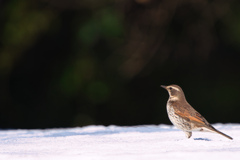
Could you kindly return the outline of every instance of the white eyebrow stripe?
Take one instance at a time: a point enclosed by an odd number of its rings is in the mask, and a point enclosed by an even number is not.
[[[172,86],[172,88],[173,88],[178,91],[181,91],[177,88]]]

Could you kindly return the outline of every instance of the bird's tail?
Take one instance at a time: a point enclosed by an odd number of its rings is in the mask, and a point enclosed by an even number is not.
[[[231,140],[233,140],[233,138],[219,131],[212,126],[211,125],[206,128],[207,130],[208,131],[217,133]]]

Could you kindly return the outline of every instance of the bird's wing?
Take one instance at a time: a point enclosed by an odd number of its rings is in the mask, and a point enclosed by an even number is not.
[[[188,107],[188,106],[186,107],[182,107],[180,108],[174,107],[174,110],[175,114],[176,114],[185,119],[189,121],[196,122],[200,124],[207,125],[205,124],[209,124],[205,118],[199,113],[194,109],[192,107]]]

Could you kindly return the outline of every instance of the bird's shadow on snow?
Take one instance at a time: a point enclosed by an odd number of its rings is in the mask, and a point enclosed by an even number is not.
[[[205,138],[194,138],[194,140],[201,141],[213,141],[211,139]]]

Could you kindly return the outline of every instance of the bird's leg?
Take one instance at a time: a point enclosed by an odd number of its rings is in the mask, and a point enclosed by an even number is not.
[[[185,134],[187,138],[190,138],[192,136],[192,132],[190,132],[184,131]]]

